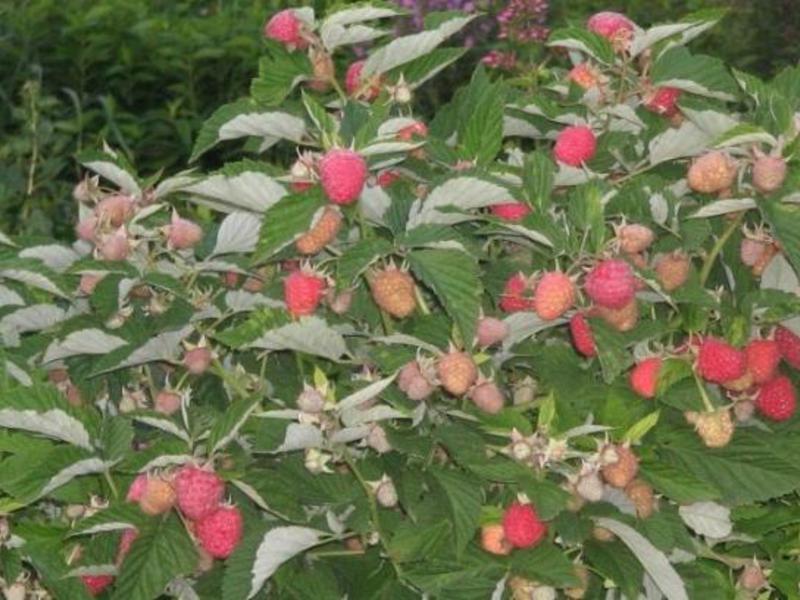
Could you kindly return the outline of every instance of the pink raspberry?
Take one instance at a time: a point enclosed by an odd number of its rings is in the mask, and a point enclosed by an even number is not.
[[[302,21],[295,15],[294,11],[290,9],[286,9],[277,13],[265,24],[263,32],[264,36],[277,41],[283,44],[290,49],[305,49],[308,45],[308,41],[302,36],[303,25]]]
[[[503,517],[502,525],[506,539],[511,545],[517,548],[528,548],[537,545],[545,536],[547,532],[547,525],[539,517],[532,505],[515,502],[506,508]]]
[[[345,205],[355,202],[360,195],[367,177],[367,163],[361,155],[349,149],[331,149],[319,160],[319,172],[323,190],[331,201],[336,204]]]
[[[385,189],[391,186],[395,182],[401,178],[401,175],[398,171],[390,169],[379,172],[377,178],[377,182],[380,187]]]
[[[409,125],[402,128],[397,132],[397,140],[409,142],[414,140],[416,138],[423,138],[428,136],[428,129],[424,122],[417,121]]]
[[[703,378],[713,383],[724,383],[734,381],[745,375],[747,368],[747,357],[744,351],[739,350],[726,342],[713,337],[709,336],[703,339],[699,347],[697,363],[698,371]]]
[[[659,87],[644,97],[644,107],[655,113],[668,117],[674,116],[678,111],[677,102],[683,92],[679,89],[671,87]]]
[[[167,243],[169,248],[181,250],[191,248],[201,241],[203,234],[202,228],[192,221],[179,217],[177,212],[173,212],[170,225],[166,227],[167,235]]]
[[[323,297],[326,289],[326,283],[323,278],[311,272],[300,270],[293,272],[284,279],[284,298],[288,311],[295,317],[313,314]]]
[[[81,578],[88,591],[91,596],[97,596],[103,592],[108,586],[112,584],[114,577],[110,575],[83,575]]]
[[[625,50],[629,47],[633,34],[635,25],[629,18],[620,13],[609,11],[604,11],[595,14],[587,21],[587,28],[591,31],[608,39],[612,44],[616,50],[621,51]]]
[[[241,514],[238,508],[233,506],[223,506],[203,518],[196,523],[196,535],[202,548],[214,558],[225,559],[232,553],[239,543],[242,537],[243,527],[243,522]]]
[[[655,395],[658,381],[658,377],[662,366],[662,359],[659,357],[652,357],[643,360],[635,365],[630,374],[629,381],[631,388],[640,396],[646,398],[653,398]]]
[[[562,130],[557,137],[554,148],[554,155],[557,161],[572,166],[579,166],[593,157],[596,151],[597,143],[595,135],[589,127],[585,126],[569,126]]]
[[[581,313],[576,313],[570,320],[569,325],[570,333],[572,338],[573,344],[578,352],[585,357],[592,357],[596,355],[596,346],[592,330],[585,316]]]
[[[135,478],[130,487],[126,496],[126,500],[130,502],[138,502],[142,497],[146,489],[148,479],[146,473],[141,473]]]
[[[348,68],[345,77],[345,85],[347,93],[352,96],[356,96],[367,101],[372,101],[380,94],[380,78],[377,78],[364,89],[365,82],[362,79],[362,73],[366,60],[360,60],[351,64]]]
[[[533,296],[534,288],[533,281],[521,273],[517,273],[509,278],[506,283],[502,294],[499,303],[500,308],[505,312],[511,312],[530,311],[534,309],[534,300]]]
[[[636,278],[631,268],[625,261],[617,259],[608,259],[600,262],[590,271],[586,278],[584,286],[587,294],[596,304],[606,308],[619,309],[629,304],[634,297],[636,289]]]
[[[600,77],[599,72],[586,62],[583,62],[576,65],[570,70],[567,76],[569,80],[574,82],[583,89],[589,89],[595,87],[599,83]]]
[[[182,468],[175,477],[173,484],[176,492],[178,506],[183,514],[188,518],[195,521],[206,517],[218,508],[224,493],[224,482],[213,472],[189,465]]]
[[[506,203],[495,204],[490,206],[490,210],[493,215],[505,221],[512,222],[522,221],[532,210],[528,204],[523,202],[508,202]]]

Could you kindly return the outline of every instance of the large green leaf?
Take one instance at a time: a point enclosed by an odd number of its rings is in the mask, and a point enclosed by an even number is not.
[[[318,188],[301,193],[288,195],[284,197],[266,211],[264,215],[258,245],[253,259],[255,263],[264,262],[281,249],[289,244],[297,237],[309,229],[316,211],[325,204],[322,191]]]
[[[775,200],[766,200],[759,203],[762,214],[771,227],[771,232],[780,243],[796,272],[800,274],[800,206],[794,204],[782,203]]]
[[[311,77],[312,71],[310,62],[306,53],[302,52],[289,52],[276,43],[270,45],[270,53],[266,56],[262,57],[259,63],[259,76],[252,80],[250,92],[254,100],[268,106],[275,106],[280,104],[291,92],[298,83],[307,78]]]
[[[606,64],[613,64],[615,57],[614,50],[608,40],[602,36],[584,29],[576,27],[555,29],[550,35],[547,42],[549,46],[564,48],[571,50],[577,50],[586,53],[597,60]]]
[[[721,60],[703,55],[692,55],[686,48],[678,46],[671,49],[659,56],[653,65],[652,72],[652,80],[654,84],[674,87],[701,95],[728,100],[734,99],[737,94],[737,84]]]
[[[462,101],[460,108],[461,118],[459,124],[459,140],[462,157],[469,160],[475,160],[478,165],[484,165],[490,163],[501,149],[503,136],[504,90],[502,83],[491,83],[484,69],[480,68],[476,71]]]
[[[482,496],[482,491],[473,480],[465,475],[453,470],[435,469],[430,472],[444,492],[453,525],[453,539],[456,555],[459,557],[474,535],[478,525],[481,512]]]

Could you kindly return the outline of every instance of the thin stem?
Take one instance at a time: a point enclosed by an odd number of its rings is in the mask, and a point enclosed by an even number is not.
[[[743,210],[730,222],[705,259],[700,275],[700,281],[701,285],[705,285],[714,263],[727,241],[738,228],[743,220],[745,214]]]
[[[418,306],[419,304],[420,309],[424,315],[430,315],[431,313],[429,308],[423,296],[419,287],[415,285],[415,296]]]
[[[105,470],[103,473],[105,480],[109,487],[115,500],[119,497],[119,493],[117,488],[109,471]]]
[[[695,382],[702,399],[705,408],[707,412],[714,412],[715,409],[708,396],[704,386],[696,372],[693,373]]]

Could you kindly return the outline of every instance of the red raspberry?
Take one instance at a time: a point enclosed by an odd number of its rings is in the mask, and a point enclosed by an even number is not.
[[[713,383],[724,383],[738,379],[744,375],[747,369],[747,358],[744,352],[721,340],[709,336],[704,338],[699,347],[697,364],[700,375],[705,379]]]
[[[363,157],[355,151],[347,149],[331,149],[319,160],[319,175],[324,192],[334,204],[347,205],[356,201],[360,195],[367,177],[367,164]]]
[[[652,398],[655,396],[658,377],[662,364],[662,359],[659,357],[651,357],[637,363],[631,372],[629,381],[632,389],[639,395],[645,398]]]
[[[627,262],[617,259],[608,259],[600,262],[590,271],[585,280],[585,290],[588,296],[597,304],[605,308],[618,309],[625,307],[634,298],[636,289],[636,277]]]
[[[780,376],[762,385],[756,399],[756,406],[760,413],[769,419],[776,421],[785,421],[791,418],[794,414],[796,410],[797,402],[796,392],[789,378],[785,376]]]
[[[265,24],[263,32],[264,36],[268,38],[273,39],[283,44],[290,49],[303,49],[307,47],[309,43],[302,34],[303,26],[302,22],[290,8],[277,13]]]
[[[224,493],[224,482],[213,472],[189,465],[182,468],[175,477],[174,484],[178,506],[184,515],[191,520],[199,520],[214,512],[219,506]]]
[[[127,528],[122,531],[121,536],[119,540],[117,554],[115,562],[117,566],[121,565],[128,553],[129,553],[132,546],[138,536],[138,530],[134,528]]]
[[[667,117],[673,117],[678,111],[677,102],[681,95],[681,90],[673,87],[658,87],[644,97],[644,105],[648,110]]]
[[[225,559],[232,553],[239,543],[242,537],[243,527],[243,522],[241,514],[238,508],[233,506],[225,506],[219,508],[196,523],[196,535],[202,548],[214,558]]]
[[[505,221],[512,222],[522,221],[532,210],[528,204],[523,202],[508,202],[506,203],[495,204],[490,206],[490,212],[495,216]]]
[[[590,128],[585,126],[569,126],[562,130],[557,136],[554,148],[554,155],[557,161],[572,166],[579,166],[593,157],[596,151],[597,142],[595,136]]]
[[[97,596],[103,592],[113,581],[114,577],[110,575],[83,575],[81,578],[90,595],[93,596]]]
[[[776,374],[781,358],[781,354],[777,342],[770,340],[765,340],[757,339],[749,342],[745,348],[745,352],[747,359],[747,367],[752,377],[753,382],[760,384],[772,380]]]
[[[146,474],[142,473],[137,476],[131,484],[126,496],[126,500],[130,502],[139,502],[144,494],[147,486],[148,478]]]
[[[379,172],[377,178],[377,182],[380,187],[385,189],[391,186],[395,182],[401,178],[401,175],[398,171],[390,169]]]
[[[547,535],[547,525],[539,517],[532,505],[515,502],[506,508],[502,521],[505,538],[515,548],[527,548],[535,546]]]
[[[800,337],[786,327],[780,326],[776,329],[774,338],[777,344],[783,359],[791,366],[796,369],[800,369]]]
[[[634,23],[627,17],[623,14],[610,11],[604,11],[595,14],[587,21],[587,28],[592,32],[607,38],[618,51],[626,50],[629,46],[634,33]]]
[[[575,298],[575,291],[573,283],[566,274],[558,272],[548,272],[541,277],[536,287],[533,301],[534,309],[538,316],[546,321],[553,320],[561,316],[573,305]]]
[[[322,299],[326,288],[326,281],[317,275],[307,271],[301,270],[293,272],[284,279],[284,300],[290,313],[294,316],[300,316],[309,315],[313,313]]]
[[[569,326],[573,343],[577,351],[585,357],[592,357],[596,355],[596,347],[594,337],[588,321],[582,313],[577,313],[570,319]]]
[[[412,141],[416,138],[425,138],[428,134],[428,127],[423,123],[418,121],[398,130],[396,135],[398,140],[408,142]]]
[[[509,278],[506,283],[500,299],[499,305],[502,310],[506,312],[518,312],[522,311],[533,310],[534,306],[533,291],[533,283],[532,278],[526,277],[521,273],[517,273]]]
[[[345,80],[345,84],[347,93],[352,96],[357,96],[358,99],[362,99],[368,102],[376,99],[380,92],[380,85],[381,81],[380,77],[373,77],[367,87],[362,79],[362,73],[366,60],[360,60],[351,64],[346,71]]]
[[[568,74],[568,79],[574,82],[583,89],[589,89],[596,86],[600,80],[600,74],[592,66],[585,62],[583,62],[573,67]]]

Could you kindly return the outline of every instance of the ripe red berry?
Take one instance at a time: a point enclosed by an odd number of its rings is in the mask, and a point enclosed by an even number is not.
[[[283,44],[291,50],[296,49],[304,49],[310,44],[303,35],[303,31],[304,25],[292,9],[286,9],[277,13],[265,24],[263,32],[264,36],[268,38],[273,39]]]
[[[668,117],[674,116],[678,111],[677,102],[683,92],[679,89],[670,87],[658,87],[644,97],[644,107],[655,113]]]
[[[177,497],[178,506],[183,514],[191,520],[199,520],[215,511],[221,502],[224,492],[224,482],[213,472],[190,465],[182,467],[173,481]]]
[[[760,384],[772,380],[776,374],[781,357],[780,351],[777,342],[772,340],[760,339],[749,341],[745,349],[747,360],[747,367],[752,377],[753,382]]]
[[[548,272],[543,275],[536,286],[533,303],[534,309],[538,316],[546,321],[553,320],[559,317],[572,307],[575,299],[575,290],[572,281],[566,274],[558,272]]]
[[[345,77],[345,85],[347,93],[360,99],[368,102],[376,99],[380,92],[380,87],[381,81],[380,77],[371,77],[368,86],[362,78],[363,69],[366,62],[365,60],[360,60],[349,65]]]
[[[592,357],[596,355],[596,347],[594,337],[588,321],[582,313],[577,313],[570,319],[569,326],[573,344],[578,352],[586,357]]]
[[[512,222],[520,221],[531,212],[531,208],[527,203],[521,202],[509,202],[505,203],[495,204],[490,206],[490,212],[495,216],[505,221]]]
[[[114,577],[110,575],[83,575],[81,578],[90,595],[94,597],[102,593],[113,581]]]
[[[545,536],[547,532],[547,525],[539,517],[532,505],[515,502],[506,508],[502,521],[505,538],[515,548],[528,548],[537,545]]]
[[[796,369],[800,369],[800,337],[786,327],[780,326],[776,329],[774,338],[777,344],[783,359],[791,366]]]
[[[612,44],[617,51],[623,51],[627,49],[633,36],[634,28],[634,23],[625,15],[617,12],[607,11],[595,13],[588,21],[587,24],[587,29],[592,32],[607,38]]]
[[[225,559],[234,551],[242,538],[243,524],[241,513],[237,507],[225,506],[219,508],[196,523],[196,535],[202,548],[214,558]]]
[[[326,282],[322,277],[310,272],[301,270],[293,272],[284,279],[284,299],[288,310],[294,317],[308,315],[313,313],[322,299],[326,288]]]
[[[533,288],[534,289],[532,278],[526,276],[521,273],[514,274],[507,280],[502,294],[500,298],[499,307],[506,312],[516,312],[534,310]]]
[[[645,398],[652,398],[655,396],[658,377],[662,364],[662,359],[659,357],[650,357],[636,364],[630,374],[630,385],[634,392]]]
[[[323,190],[332,203],[346,205],[355,202],[361,194],[367,175],[367,164],[363,157],[353,150],[339,148],[330,150],[319,160],[319,174]]]
[[[762,385],[759,391],[756,401],[756,406],[759,412],[766,417],[774,421],[785,421],[789,419],[794,415],[797,405],[797,399],[794,387],[788,377],[784,376],[780,376]]]
[[[710,336],[704,338],[700,344],[697,364],[700,375],[705,379],[713,383],[724,383],[738,379],[745,374],[747,367],[747,358],[744,352],[719,339]]]
[[[590,271],[585,280],[585,290],[588,296],[597,304],[605,308],[620,309],[627,305],[634,298],[636,289],[636,277],[627,262],[617,259],[608,259],[600,262]]]
[[[571,166],[579,166],[583,163],[590,160],[596,152],[597,142],[594,134],[590,128],[585,126],[569,126],[562,130],[557,136],[553,151],[557,161]]]

